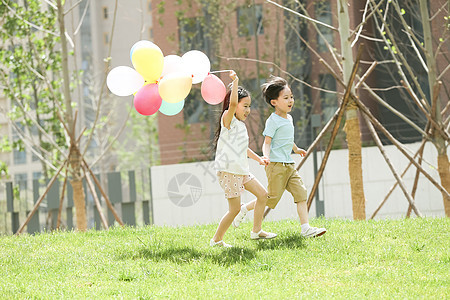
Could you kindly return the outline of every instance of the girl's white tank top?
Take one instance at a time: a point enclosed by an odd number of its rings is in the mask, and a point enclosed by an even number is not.
[[[239,120],[233,115],[233,117],[230,126],[230,130],[223,125],[223,117],[226,111],[221,115],[221,128],[216,150],[215,163],[215,167],[216,171],[221,171],[241,175],[249,175],[249,166],[247,154],[247,151],[249,143],[249,138],[245,123]]]

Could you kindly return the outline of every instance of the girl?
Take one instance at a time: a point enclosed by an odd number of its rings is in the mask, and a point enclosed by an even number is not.
[[[256,201],[267,201],[267,191],[249,171],[248,156],[263,165],[267,165],[268,161],[266,157],[261,157],[248,148],[249,139],[246,127],[244,123],[250,112],[251,99],[248,91],[238,86],[238,78],[235,72],[231,70],[230,77],[232,80],[232,88],[226,95],[223,102],[223,107],[222,114],[215,138],[216,151],[215,166],[220,184],[228,201],[229,209],[220,222],[216,232],[210,243],[211,246],[219,246],[230,247],[232,246],[223,242],[223,236],[237,215],[239,214],[234,223],[236,227],[240,224],[247,211],[254,208]],[[258,198],[241,207],[240,195],[245,189],[253,194]],[[261,230],[259,232],[250,234],[252,239],[264,239],[274,238],[277,234],[265,232]]]

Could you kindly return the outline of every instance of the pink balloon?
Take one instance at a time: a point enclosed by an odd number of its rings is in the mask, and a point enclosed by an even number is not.
[[[162,102],[162,99],[159,94],[158,89],[158,85],[154,83],[143,86],[137,93],[134,98],[134,106],[137,112],[143,115],[151,115],[157,112],[161,106]]]
[[[212,74],[208,74],[203,81],[201,87],[201,93],[204,100],[208,103],[214,105],[221,103],[223,101],[226,94],[226,88],[223,82],[216,76]]]

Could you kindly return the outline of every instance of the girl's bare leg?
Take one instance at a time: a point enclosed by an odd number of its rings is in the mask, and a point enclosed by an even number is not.
[[[232,222],[240,210],[240,197],[235,197],[233,198],[228,198],[229,207],[229,211],[224,215],[220,222],[216,232],[213,238],[215,242],[221,241],[226,232],[230,226]]]

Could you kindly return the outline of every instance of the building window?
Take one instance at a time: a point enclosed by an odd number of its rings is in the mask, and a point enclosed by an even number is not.
[[[148,1],[148,7],[147,5],[148,9],[148,12],[151,13],[152,11],[152,6],[151,2],[153,1]]]
[[[107,7],[103,7],[103,17],[105,20],[108,19],[108,8]]]
[[[13,152],[13,160],[15,165],[26,164],[26,153],[27,152],[14,149]]]
[[[16,129],[14,128],[13,127],[12,134],[12,139],[15,144],[18,143],[21,145],[18,150],[14,146],[13,153],[13,161],[15,165],[26,164],[27,162],[26,152],[23,148],[23,143],[20,142],[20,138],[18,133]],[[16,122],[16,126],[17,126],[19,130],[23,132],[25,130],[24,126],[20,122]]]
[[[320,91],[320,100],[323,116],[322,120],[326,122],[332,117],[338,108],[337,94],[323,91]],[[320,88],[331,91],[336,91],[336,81],[334,77],[330,74],[320,74],[319,79],[320,83],[319,84]]]
[[[153,28],[151,27],[149,27],[149,37],[150,41],[153,41]]]
[[[242,6],[238,8],[237,13],[237,18],[238,32],[239,36],[250,36],[255,35],[255,31],[259,35],[264,34],[263,19],[263,10],[261,4],[250,6]]]
[[[201,95],[200,89],[196,88],[193,88],[185,100],[185,104],[183,109],[184,119],[188,124],[208,122],[209,105],[203,99]]]
[[[26,199],[26,192],[28,187],[27,184],[27,174],[25,173],[17,173],[19,174],[15,174],[14,179],[15,184],[19,187],[19,191],[20,199]]]
[[[331,6],[330,2],[319,1],[315,3],[315,11],[316,19],[321,22],[332,26],[332,17]],[[325,27],[321,25],[317,25],[324,38],[333,46],[333,32],[331,28]],[[317,47],[319,52],[324,52],[328,51],[326,44],[323,38],[317,33]]]
[[[180,31],[179,30],[180,47],[180,51],[184,53],[194,49],[202,51],[206,54],[209,52],[208,49],[209,40],[205,34],[205,30],[201,24],[205,22],[203,17],[196,17],[194,18],[186,18],[179,21],[179,25]]]

